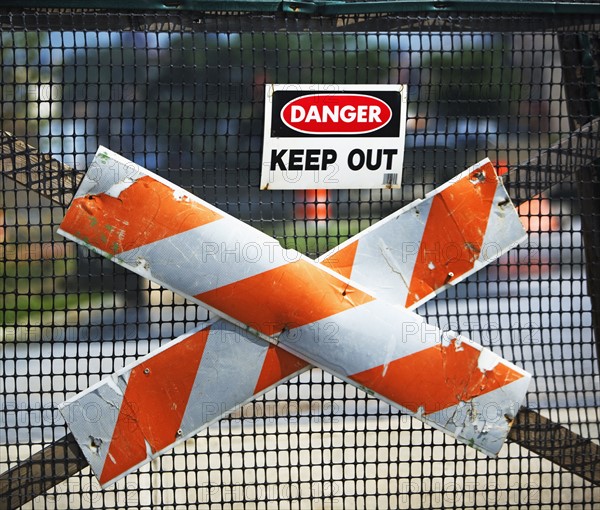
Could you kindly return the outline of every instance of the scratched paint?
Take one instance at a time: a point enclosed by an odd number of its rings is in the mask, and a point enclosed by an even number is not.
[[[525,240],[527,235],[520,221],[519,216],[489,159],[484,159],[433,191],[422,200],[418,200],[384,219],[347,241],[318,260],[334,269],[338,264],[345,270],[342,274],[356,282],[369,287],[378,297],[410,309],[416,308],[437,294],[465,279]]]
[[[82,207],[69,209],[61,232],[74,240],[85,238],[92,247],[119,263],[196,301],[217,310],[239,324],[241,343],[250,341],[243,330],[254,330],[263,338],[280,346],[275,348],[255,338],[265,353],[284,348],[289,351],[288,360],[298,359],[298,364],[290,363],[267,383],[257,384],[262,376],[260,363],[246,363],[247,357],[222,354],[227,365],[237,367],[241,375],[250,365],[258,369],[248,375],[243,393],[227,395],[226,385],[218,384],[228,403],[251,400],[256,393],[306,367],[306,361],[311,361],[389,403],[491,455],[497,452],[508,432],[509,424],[504,416],[515,416],[525,393],[531,376],[501,358],[491,367],[489,360],[493,355],[476,344],[456,335],[446,343],[444,333],[427,324],[418,316],[376,298],[381,290],[376,285],[373,292],[357,283],[353,274],[360,245],[371,238],[380,249],[385,238],[374,228],[340,249],[340,274],[352,274],[352,282],[290,250],[283,250],[276,242],[167,182],[115,155],[111,155],[110,167],[113,183],[101,172],[95,171],[96,185],[85,181],[76,198]],[[88,459],[105,485],[207,424],[207,417],[190,414],[198,402],[192,386],[177,383],[189,403],[184,416],[177,415],[159,442],[151,441],[143,431],[137,449],[120,448],[119,444],[128,441],[112,435],[122,428],[118,416],[113,423],[105,423],[103,436],[89,432],[81,422],[70,424],[76,437],[95,461]],[[181,277],[172,271],[209,243],[223,244],[226,249],[240,236],[269,247],[269,256],[250,264],[232,264],[211,253],[183,273],[186,281],[200,282],[182,291]],[[114,227],[123,250],[106,250],[111,245],[96,235],[89,222],[90,204],[110,204],[91,213]],[[144,218],[131,219],[123,214],[114,198],[126,204],[126,209],[150,217],[181,218],[179,226],[186,222],[184,232],[168,232],[174,221],[144,222]],[[402,213],[426,226],[427,199]],[[141,185],[161,200],[156,211],[157,201],[144,201],[135,196],[129,205],[127,193]],[[289,296],[290,289],[297,294],[293,303],[302,303],[306,309],[299,317],[281,305]],[[414,374],[414,366],[422,366],[421,383],[405,391],[407,375]],[[211,379],[200,375],[204,359],[211,356],[212,348],[203,350],[196,376],[205,381]],[[499,414],[491,418],[481,404],[492,399]],[[283,270],[287,281],[278,287],[269,272]],[[328,343],[327,328],[333,325],[336,336]],[[496,182],[491,205],[485,205],[493,212],[498,187]],[[128,172],[136,177],[127,176],[128,186],[122,186],[122,174]],[[459,270],[473,271],[479,259],[472,258],[470,267]],[[473,169],[466,176],[474,187],[481,179],[472,179]],[[479,246],[485,246],[486,233],[479,232]],[[135,451],[134,460],[123,461],[126,452]],[[371,264],[386,266],[377,262],[383,255],[381,248]],[[459,413],[465,403],[469,403],[470,413]],[[131,417],[132,406],[126,404],[125,416]],[[443,384],[450,387],[446,393],[436,391]],[[87,392],[84,398],[95,398],[95,389]],[[337,263],[331,255],[327,260],[330,268]],[[64,404],[63,410],[75,405],[75,399]],[[127,172],[115,171],[120,162]],[[136,229],[144,227],[144,232],[136,238]],[[111,196],[114,185],[118,190],[118,197]],[[431,296],[440,289],[432,285]],[[224,407],[215,420],[231,407]],[[382,223],[383,227],[393,221],[388,219]],[[261,324],[252,323],[259,316]]]

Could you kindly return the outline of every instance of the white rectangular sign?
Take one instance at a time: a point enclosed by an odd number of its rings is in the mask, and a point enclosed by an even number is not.
[[[261,189],[346,189],[399,188],[401,183],[406,121],[406,87],[402,85],[315,85],[271,84],[266,86],[265,99],[265,120],[261,180]]]

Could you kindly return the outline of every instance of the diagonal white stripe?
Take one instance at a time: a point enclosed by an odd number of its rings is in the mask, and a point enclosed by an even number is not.
[[[195,432],[200,428],[230,412],[254,395],[254,389],[262,369],[269,344],[225,321],[218,321],[211,328],[182,422],[181,429],[184,436]]]
[[[86,457],[93,471],[99,476],[105,463],[112,438],[121,408],[124,394],[130,372],[134,367],[130,366],[125,370],[112,375],[69,400],[59,405],[59,409]]]
[[[375,295],[379,298],[400,306],[405,306],[414,267],[417,260],[424,230],[431,207],[433,198],[431,197],[413,206],[395,221],[388,221],[359,240],[354,263],[350,279],[371,289],[376,289]]]
[[[148,279],[165,283],[177,292],[192,296],[254,276],[266,270],[282,266],[298,258],[298,254],[283,249],[275,239],[251,228],[244,229],[236,228],[236,221],[229,216],[222,219],[116,255],[119,261]]]
[[[525,240],[527,236],[527,234],[519,218],[519,214],[510,201],[508,194],[503,186],[499,184],[494,195],[492,207],[485,234],[479,258],[474,269],[475,271],[495,260],[505,253]]]
[[[433,346],[442,341],[442,332],[437,328],[429,324],[420,316],[405,309],[394,308],[394,319],[390,320],[390,305],[381,301],[373,301],[301,327],[285,331],[278,337],[280,344],[290,351],[305,359],[311,358],[315,364],[325,366],[335,370],[337,375],[343,378],[386,363]]]

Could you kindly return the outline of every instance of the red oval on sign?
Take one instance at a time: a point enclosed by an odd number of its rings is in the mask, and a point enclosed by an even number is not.
[[[286,126],[298,132],[310,134],[363,134],[375,131],[389,123],[392,117],[392,111],[388,104],[380,99],[369,95],[347,93],[349,94],[312,94],[299,97],[288,102],[283,108],[280,115],[281,119]]]

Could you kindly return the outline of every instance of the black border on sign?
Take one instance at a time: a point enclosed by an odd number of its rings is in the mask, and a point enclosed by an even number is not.
[[[271,138],[398,138],[400,134],[400,125],[402,100],[401,91],[385,90],[370,90],[366,87],[365,90],[340,90],[323,92],[291,90],[274,90],[272,98],[271,127],[270,134]],[[290,128],[281,120],[280,113],[288,102],[299,97],[310,95],[317,95],[330,96],[340,94],[356,94],[372,96],[381,100],[388,104],[392,112],[392,117],[386,125],[379,129],[368,133],[358,134],[353,133],[343,134],[310,134],[297,131]]]

